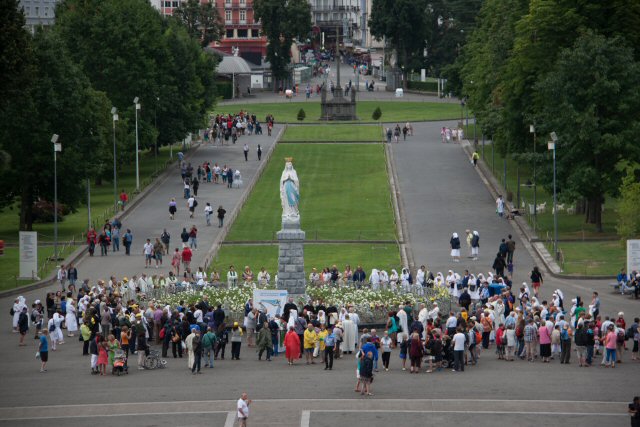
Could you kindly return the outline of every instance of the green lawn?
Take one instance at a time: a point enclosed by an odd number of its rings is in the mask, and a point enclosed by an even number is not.
[[[593,242],[559,242],[559,248],[563,254],[565,261],[563,265],[563,271],[565,274],[588,275],[608,275],[614,277],[622,267],[626,266],[626,250],[621,245],[619,241]]]
[[[16,279],[19,274],[19,249],[16,247],[5,248],[5,255],[0,257],[0,269],[3,273],[0,277],[0,291],[6,290],[32,283],[32,280],[18,280]],[[54,251],[53,246],[39,246],[38,251],[38,269],[42,266],[47,258],[53,257]],[[54,262],[49,262],[45,268],[38,273],[42,279],[55,270],[57,264]],[[69,246],[63,252],[61,245],[58,249],[60,258],[63,258],[74,252],[77,247],[73,246]]]
[[[305,271],[308,276],[314,266],[320,271],[325,267],[336,264],[341,271],[347,263],[354,267],[361,264],[366,271],[370,272],[372,268],[385,269],[390,272],[392,268],[399,270],[400,266],[400,259],[398,247],[392,244],[377,244],[365,243],[361,244],[305,244]],[[234,265],[238,271],[242,271],[247,264],[256,273],[264,266],[273,278],[277,272],[278,254],[278,245],[257,246],[249,245],[223,245],[214,260],[212,269],[216,268],[223,278],[230,265]]]
[[[285,132],[281,140],[283,142],[311,142],[315,141],[322,142],[370,142],[374,141],[379,142],[383,141],[382,127],[378,125],[355,126],[343,125],[304,125],[300,126],[289,126]]]
[[[301,225],[309,237],[324,240],[395,240],[394,220],[385,163],[384,145],[380,144],[285,144],[277,146],[271,160],[228,234],[227,241],[261,241],[275,239],[275,234],[281,227],[281,207],[278,184],[284,165],[284,157],[292,157],[300,180],[301,205]]]
[[[374,123],[372,113],[379,106],[382,112],[381,122],[397,122],[454,119],[460,118],[460,107],[458,103],[436,102],[407,102],[400,100],[392,101],[362,101],[357,103],[356,112],[360,121]],[[305,122],[320,122],[320,100],[316,98],[308,101],[285,101],[274,103],[265,103],[220,105],[211,113],[234,114],[242,110],[257,116],[259,120],[263,120],[267,114],[272,114],[277,123],[298,123],[297,114],[300,108],[304,109],[306,116]]]
[[[617,239],[615,227],[617,222],[616,205],[616,200],[607,198],[602,218],[604,233],[598,233],[594,224],[585,224],[583,215],[568,214],[564,211],[558,210],[558,231],[559,239],[573,239],[606,238]],[[553,215],[552,211],[553,203],[552,193],[546,191],[543,187],[538,187],[536,198],[538,206],[546,201],[546,212],[537,214],[537,233],[541,238],[545,238],[547,233],[553,233]],[[533,204],[534,194],[533,188],[523,187],[527,180],[533,181],[533,175],[532,168],[528,165],[521,165],[520,170],[520,206],[523,213],[527,210],[529,204]],[[504,185],[504,171],[503,158],[496,149],[495,157],[492,157],[493,145],[487,144],[484,149],[484,160],[500,184]],[[512,193],[514,205],[517,198],[517,169],[515,160],[507,157],[507,181],[506,185],[507,191]],[[477,152],[482,156],[482,145],[480,141]],[[528,216],[529,223],[533,226],[533,218]],[[522,210],[522,201],[524,201],[526,208]],[[569,205],[568,203],[564,203],[566,209]]]
[[[113,198],[113,186],[112,181],[103,181],[102,186],[96,186],[94,181],[91,185],[91,197],[92,223],[103,224],[105,211],[112,214]],[[59,223],[59,241],[71,240],[74,235],[80,241],[82,232],[86,231],[88,224],[86,197],[76,212],[68,215]],[[19,215],[19,208],[17,204],[3,210],[0,214],[0,238],[8,242],[18,243]],[[124,187],[132,200],[135,185],[135,168],[133,164],[119,167],[118,180],[118,195]],[[155,162],[152,150],[140,153],[140,175],[141,187],[146,186],[150,182],[155,171]],[[39,224],[33,224],[33,230],[38,232],[39,241],[53,242],[53,223]],[[170,147],[162,147],[157,157],[158,169],[162,171],[165,163],[170,159]],[[177,159],[176,153],[182,149],[174,146],[174,159]]]

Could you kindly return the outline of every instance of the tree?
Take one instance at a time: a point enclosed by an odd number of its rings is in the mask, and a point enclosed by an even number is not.
[[[621,160],[638,158],[640,150],[635,141],[640,129],[640,63],[633,60],[633,50],[625,45],[625,40],[619,37],[607,38],[593,32],[588,32],[578,38],[573,46],[561,51],[555,65],[545,77],[534,86],[535,102],[542,107],[534,116],[542,135],[555,131],[559,138],[556,151],[559,191],[568,199],[584,198],[587,202],[586,222],[596,224],[597,231],[602,231],[601,207],[606,194],[615,194],[620,185],[620,173],[616,171],[616,166]],[[546,173],[537,175],[549,187],[551,174],[548,165]]]
[[[623,168],[617,168],[624,171],[625,175],[620,186],[620,198],[617,209],[618,213],[617,232],[624,246],[626,240],[637,237],[640,233],[640,183],[637,174],[640,169],[639,164],[628,164]]]
[[[7,203],[20,199],[20,230],[32,230],[33,217],[32,212],[34,202],[40,199],[53,200],[53,148],[50,141],[53,133],[59,134],[64,151],[58,156],[58,175],[59,201],[73,208],[83,196],[83,178],[87,176],[94,164],[93,153],[99,153],[107,138],[110,121],[108,110],[109,103],[104,94],[95,91],[79,68],[72,60],[63,43],[55,32],[39,30],[26,50],[33,53],[34,76],[23,87],[20,102],[13,102],[6,107],[5,114],[11,119],[0,121],[0,139],[2,146],[11,156],[9,167],[0,173],[0,192]]]
[[[300,108],[297,114],[297,118],[299,121],[303,121],[306,117],[306,113],[305,113],[304,109]]]
[[[305,39],[311,30],[311,6],[307,0],[254,0],[254,16],[261,21],[262,29],[268,40],[267,53],[267,58],[271,65],[271,69],[274,79],[274,91],[278,88],[280,82],[287,79],[289,75],[288,67],[291,60],[291,47],[294,40]]]
[[[406,75],[412,62],[417,56],[422,57],[424,52],[426,33],[428,27],[427,16],[428,5],[427,0],[373,0],[369,22],[371,34],[378,40],[385,38],[390,45],[395,49],[397,56],[397,66],[403,67],[403,83],[406,90]]]
[[[201,46],[205,47],[214,41],[220,40],[224,30],[224,25],[216,7],[214,1],[207,1],[203,3],[198,0],[190,0],[182,3],[178,8],[174,10],[173,16],[179,19],[185,26],[190,36],[195,39],[200,41]]]
[[[372,119],[376,121],[377,121],[381,118],[382,114],[382,112],[379,106],[373,111],[372,115]]]

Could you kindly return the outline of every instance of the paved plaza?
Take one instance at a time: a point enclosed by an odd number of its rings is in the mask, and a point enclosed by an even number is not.
[[[374,396],[364,398],[354,392],[356,360],[350,354],[335,362],[333,371],[325,371],[322,364],[289,366],[281,355],[272,362],[258,361],[254,350],[243,345],[239,361],[230,360],[228,344],[226,360],[217,360],[214,369],[203,368],[202,375],[191,376],[186,359],[174,359],[169,352],[167,370],[135,371],[135,361],[130,358],[131,374],[120,377],[90,375],[89,358],[83,357],[77,335],[51,353],[47,373],[39,373],[39,364],[34,358],[36,343],[30,337],[27,347],[17,347],[18,336],[10,332],[8,316],[0,337],[5,344],[0,349],[0,374],[4,390],[0,404],[0,426],[100,426],[125,425],[233,426],[235,421],[235,401],[244,390],[253,401],[249,426],[376,426],[380,425],[425,426],[475,425],[480,427],[513,424],[520,426],[628,426],[627,401],[639,394],[640,363],[631,364],[628,351],[616,369],[579,368],[573,352],[572,365],[497,361],[493,349],[483,352],[478,366],[471,366],[463,373],[443,372],[415,375],[402,371],[397,349],[392,352],[391,371],[378,373],[373,384]],[[417,266],[425,263],[433,272],[468,268],[473,273],[489,271],[500,240],[512,233],[517,240],[515,284],[527,280],[531,267],[538,263],[520,239],[509,221],[497,218],[493,199],[459,144],[441,144],[439,129],[450,122],[414,123],[414,137],[391,147],[399,180],[399,192],[408,228],[408,242]],[[255,178],[258,165],[255,156],[256,143],[260,142],[266,154],[276,138],[246,137],[232,147],[201,146],[190,159],[193,166],[207,160],[241,169],[245,188],[229,190],[221,185],[201,184],[197,219],[188,219],[181,194],[182,188],[178,172],[169,174],[122,223],[135,231],[134,256],[125,257],[123,252],[103,258],[98,255],[79,264],[80,276],[94,280],[114,275],[143,273],[143,257],[136,252],[145,238],[158,236],[166,226],[176,243],[182,227],[195,223],[201,232],[193,266],[201,264],[219,229],[205,226],[201,211],[208,200],[215,208],[221,203],[230,214],[236,207],[249,182]],[[600,290],[603,316],[625,311],[628,322],[638,313],[638,302],[609,292],[606,281],[579,281],[546,277],[541,296],[549,298],[555,288],[563,289],[567,302],[577,294],[586,298],[595,290]],[[466,228],[479,231],[481,238],[480,260],[451,265],[448,244],[452,231],[463,235]],[[172,196],[180,202],[178,220],[168,220],[167,203]],[[42,299],[52,287],[24,293],[29,304],[36,298]],[[252,162],[243,162],[242,143],[250,141]],[[2,307],[10,307],[12,297],[2,299]]]

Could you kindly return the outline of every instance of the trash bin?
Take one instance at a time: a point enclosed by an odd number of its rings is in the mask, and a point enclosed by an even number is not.
[[[397,88],[395,92],[395,97],[403,97],[403,89],[401,88]]]

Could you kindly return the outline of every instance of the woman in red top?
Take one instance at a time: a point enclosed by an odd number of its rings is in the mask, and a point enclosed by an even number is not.
[[[95,247],[97,240],[97,234],[94,228],[92,227],[87,233],[87,242],[90,256],[94,256]]]
[[[284,344],[286,351],[286,356],[289,365],[293,365],[294,360],[300,357],[300,338],[296,333],[293,326],[290,326],[284,340]]]

